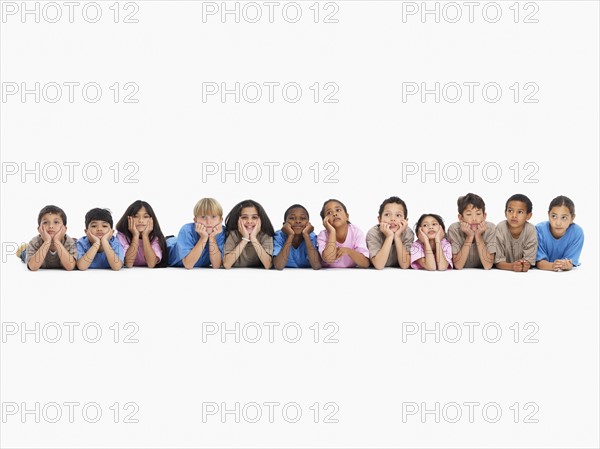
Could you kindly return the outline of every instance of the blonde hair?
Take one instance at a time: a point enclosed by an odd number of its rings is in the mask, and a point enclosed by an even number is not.
[[[194,212],[194,217],[205,215],[216,214],[222,217],[223,215],[223,209],[220,203],[216,199],[212,198],[203,198],[198,201],[194,207],[193,214]]]

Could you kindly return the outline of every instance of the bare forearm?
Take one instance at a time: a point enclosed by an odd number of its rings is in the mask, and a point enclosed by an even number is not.
[[[410,249],[405,246],[401,239],[397,238],[395,241],[397,256],[399,264],[402,269],[407,269],[410,265]]]
[[[536,263],[536,268],[543,270],[552,271],[554,270],[554,266],[553,263],[546,260],[541,260]]]
[[[209,238],[209,257],[211,262],[212,268],[216,269],[220,268],[223,262],[221,252],[218,247],[218,245],[215,238]]]
[[[68,272],[74,269],[76,265],[76,260],[67,250],[63,245],[64,244],[60,243],[56,243],[57,251],[61,264]]]
[[[225,269],[230,269],[235,263],[248,243],[246,240],[241,240],[234,249],[234,250],[229,253],[225,254],[223,261],[223,265]]]
[[[472,239],[467,239],[464,243],[459,252],[453,255],[453,261],[455,269],[462,269],[464,266],[469,256],[472,243]]]
[[[100,243],[98,242],[93,244],[90,248],[82,257],[77,260],[77,266],[79,270],[87,270],[93,261],[100,247]]]
[[[424,261],[425,259],[424,268],[425,268],[430,271],[436,271],[437,266],[435,257],[431,248],[426,248],[425,251],[425,256]]]
[[[131,243],[126,252],[125,257],[125,266],[129,268],[133,266],[135,259],[137,255],[139,244],[139,238],[137,239],[134,238],[131,242]]]
[[[436,249],[437,269],[440,271],[445,271],[448,267],[448,262],[445,257],[445,255],[443,251],[441,242],[436,242]]]
[[[305,236],[304,240],[307,248],[307,252],[310,264],[313,269],[317,270],[321,268],[322,266],[321,262],[321,258],[318,252],[314,246],[309,236]]]
[[[495,264],[495,267],[498,269],[511,271],[515,271],[513,269],[513,264],[509,262],[503,261],[505,262],[499,262]]]
[[[158,257],[154,251],[154,250],[148,236],[142,236],[143,249],[145,258],[148,268],[154,268],[158,262]]]
[[[258,241],[253,241],[252,243],[255,250],[259,258],[263,265],[265,269],[270,269],[272,264],[272,256],[266,252],[262,246]]]
[[[485,269],[491,269],[493,265],[495,254],[491,254],[488,250],[482,235],[477,235],[476,240],[477,248],[481,263]]]
[[[122,261],[118,258],[116,254],[108,242],[109,241],[105,241],[103,245],[103,249],[110,267],[114,270],[117,271],[121,269],[123,265]]]
[[[36,271],[40,268],[43,263],[51,245],[51,242],[44,242],[40,248],[30,257],[27,264],[29,269],[32,271]]]
[[[280,270],[284,269],[287,263],[291,249],[292,244],[293,240],[293,236],[288,236],[288,237],[277,256],[273,257],[273,265],[276,270]]]
[[[385,239],[384,243],[381,247],[377,254],[371,259],[374,267],[379,270],[384,268],[386,264],[389,257],[389,254],[391,250],[393,239],[393,235]]]
[[[322,254],[324,260],[328,263],[333,263],[336,259],[337,254],[336,235],[335,231],[330,231],[327,236],[326,244]]]
[[[354,250],[349,250],[348,254],[355,263],[361,268],[368,268],[370,264],[369,260],[367,257],[360,253]]]
[[[194,246],[187,256],[183,258],[182,262],[186,269],[192,269],[198,261],[206,245],[207,240],[201,238]]]

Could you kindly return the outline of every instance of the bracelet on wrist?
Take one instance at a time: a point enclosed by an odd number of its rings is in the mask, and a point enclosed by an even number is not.
[[[243,237],[242,236],[242,240],[249,242],[251,242],[251,240],[247,238]]]

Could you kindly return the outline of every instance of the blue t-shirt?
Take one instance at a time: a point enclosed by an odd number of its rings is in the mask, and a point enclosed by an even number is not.
[[[553,262],[560,259],[571,259],[574,266],[580,266],[579,258],[582,250],[584,239],[584,234],[582,228],[574,222],[567,229],[565,233],[561,238],[556,239],[551,233],[549,220],[536,225],[538,241],[538,245],[536,261],[545,260],[549,262]]]
[[[303,240],[297,249],[291,246],[289,255],[285,268],[310,268],[311,266],[308,256],[308,253],[305,241]],[[287,235],[281,230],[277,230],[273,238],[273,257],[277,256],[287,240]],[[317,238],[315,234],[311,232],[310,239],[317,252]]]
[[[104,251],[95,253],[96,254],[92,262],[89,267],[91,269],[109,269],[111,268]],[[84,236],[76,241],[78,254],[77,258],[79,259],[84,256],[87,251],[91,248],[91,244],[87,236]],[[119,260],[123,263],[125,254],[124,250],[121,244],[115,236],[110,238],[109,243]]]
[[[200,239],[200,237],[195,229],[195,223],[192,222],[182,226],[177,238],[171,238],[167,240],[167,246],[169,253],[168,265],[174,267],[182,267],[184,266],[182,261],[191,251]],[[209,251],[210,246],[208,241],[194,267],[207,267],[211,266]],[[223,257],[225,238],[225,230],[222,226],[222,231],[216,237],[216,242],[222,257]]]

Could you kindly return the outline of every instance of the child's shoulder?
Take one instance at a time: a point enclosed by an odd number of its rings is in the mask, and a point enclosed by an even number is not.
[[[567,231],[568,232],[569,232],[575,236],[583,236],[584,232],[582,227],[576,223],[573,222],[569,227]]]
[[[369,237],[376,237],[380,235],[378,234],[382,234],[380,230],[380,226],[378,224],[376,225],[375,225],[368,230],[367,235]]]
[[[460,221],[455,221],[457,222],[454,222],[448,226],[448,231],[460,230]]]

